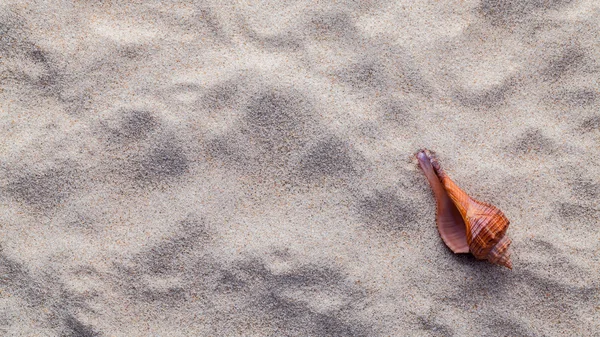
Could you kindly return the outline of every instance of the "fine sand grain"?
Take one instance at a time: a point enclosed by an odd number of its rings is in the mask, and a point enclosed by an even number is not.
[[[600,3],[594,0],[300,1],[0,1],[0,336],[600,336]],[[435,200],[412,154],[422,147],[436,151],[447,173],[467,192],[502,209],[509,218],[513,271],[450,252],[438,236],[435,224]]]

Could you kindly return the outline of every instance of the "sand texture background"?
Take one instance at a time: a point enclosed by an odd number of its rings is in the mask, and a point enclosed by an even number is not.
[[[600,336],[600,2],[593,0],[299,1],[1,1],[0,13],[0,336]],[[478,199],[497,205],[511,220],[513,271],[449,252],[437,234],[433,194],[413,155],[423,146],[436,151],[444,168],[461,187]]]

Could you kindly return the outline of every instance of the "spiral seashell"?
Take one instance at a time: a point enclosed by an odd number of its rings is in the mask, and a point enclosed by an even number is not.
[[[509,225],[509,221],[499,209],[492,205],[477,200],[471,197],[456,185],[442,169],[436,158],[427,150],[421,150],[416,155],[420,166],[425,174],[434,193],[437,205],[437,214],[436,219],[438,230],[443,241],[454,253],[471,253],[478,259],[484,260],[512,269],[512,264],[508,250],[511,240],[505,235]]]

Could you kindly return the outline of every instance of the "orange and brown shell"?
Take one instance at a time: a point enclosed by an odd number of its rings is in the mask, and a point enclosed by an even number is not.
[[[508,248],[512,241],[505,235],[509,225],[509,221],[499,209],[492,205],[476,200],[468,195],[454,183],[442,169],[436,158],[427,150],[421,150],[416,155],[420,166],[424,172],[433,190],[437,205],[437,214],[436,221],[441,238],[454,253],[471,253],[478,259],[484,260],[513,269]]]

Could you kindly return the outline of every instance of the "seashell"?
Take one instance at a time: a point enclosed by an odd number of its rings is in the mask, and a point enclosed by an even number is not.
[[[435,157],[429,150],[421,150],[416,155],[420,166],[425,174],[434,193],[437,205],[437,214],[436,219],[438,230],[443,241],[454,253],[472,253],[477,259],[484,260],[513,269],[508,248],[512,241],[505,235],[509,225],[509,221],[503,213],[496,207],[487,203],[479,201],[469,196],[453,182],[443,170]]]

